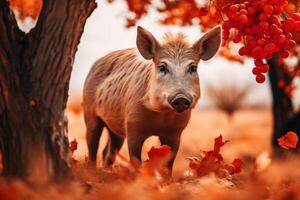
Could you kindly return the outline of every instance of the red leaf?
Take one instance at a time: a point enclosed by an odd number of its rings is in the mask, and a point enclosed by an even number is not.
[[[200,177],[208,175],[209,173],[213,173],[217,175],[218,177],[223,178],[229,175],[230,175],[241,172],[243,164],[243,162],[239,159],[235,159],[231,164],[227,164],[223,162],[223,157],[220,153],[220,150],[222,146],[228,142],[229,141],[223,141],[222,135],[221,135],[215,139],[214,148],[214,150],[204,152],[204,156],[201,160],[201,158],[197,158],[189,159],[190,161],[189,166],[192,170],[196,172],[197,176]]]
[[[298,137],[296,133],[292,131],[289,131],[287,134],[279,138],[278,137],[278,142],[279,146],[285,149],[292,149],[296,148],[298,141]]]
[[[72,155],[76,149],[77,151],[78,144],[76,139],[75,139],[71,141],[69,146],[71,153]]]
[[[228,142],[227,140],[223,142],[223,138],[221,134],[219,137],[215,138],[214,150],[215,152],[219,152],[221,147]]]
[[[171,147],[167,145],[162,145],[161,147],[155,148],[157,147],[152,147],[148,153],[149,160],[156,159],[160,159],[166,157],[168,157],[170,155],[171,151]]]
[[[171,154],[171,147],[166,145],[164,145],[157,148],[156,147],[152,147],[148,153],[148,155],[149,159],[146,162],[140,169],[141,174],[145,176],[153,176],[155,175],[154,171],[160,172],[158,173],[161,175],[166,175],[170,173],[166,167],[168,161],[169,161]]]
[[[78,162],[77,161],[74,157],[73,155],[75,151],[76,149],[77,151],[78,144],[76,139],[75,139],[71,141],[69,145],[70,151],[71,151],[70,158],[71,163],[74,165]]]
[[[234,159],[234,162],[233,160],[232,164],[235,168],[235,173],[240,173],[242,170],[243,164],[242,160],[238,159]]]
[[[11,185],[5,185],[0,187],[0,199],[7,200],[11,200],[20,199],[20,195],[18,190]]]

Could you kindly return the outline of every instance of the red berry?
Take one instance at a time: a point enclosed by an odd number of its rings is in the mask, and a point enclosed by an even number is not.
[[[292,39],[293,37],[293,35],[289,32],[285,34],[287,39]]]
[[[289,40],[289,46],[290,48],[294,48],[296,46],[296,42],[293,40]]]
[[[239,8],[238,5],[235,4],[235,5],[230,6],[230,10],[232,13],[236,13],[237,12]]]
[[[269,65],[267,64],[265,64],[260,67],[260,71],[263,73],[267,73],[269,70]]]
[[[291,16],[293,19],[299,21],[300,19],[300,14],[298,13],[292,13]]]
[[[260,21],[266,21],[267,19],[267,15],[263,13],[263,14],[260,15],[259,18]]]
[[[283,22],[283,28],[289,31],[290,31],[294,29],[296,24],[294,19],[292,18],[288,19]]]
[[[289,52],[287,51],[284,51],[280,52],[280,56],[283,60],[284,59],[289,57]]]
[[[271,24],[269,28],[269,29],[272,33],[276,33],[278,30],[278,26],[274,24]]]
[[[259,23],[259,25],[263,30],[267,30],[269,27],[269,23],[264,21],[263,21]]]
[[[257,74],[256,78],[256,82],[259,83],[264,83],[265,81],[265,76],[262,74]]]
[[[244,24],[247,23],[248,19],[248,17],[244,14],[243,14],[239,16],[239,21]]]
[[[262,38],[260,38],[259,40],[258,38],[257,44],[261,46],[263,46],[265,44],[266,40]]]
[[[267,14],[273,14],[274,8],[272,5],[267,5],[265,6],[264,7],[264,12]]]
[[[264,62],[273,58],[277,51],[282,59],[289,57],[289,51],[294,51],[295,46],[297,45],[295,41],[296,36],[291,34],[300,29],[300,14],[298,13],[287,12],[286,17],[281,14],[290,1],[286,0],[246,0],[242,1],[225,1],[229,4],[220,7],[220,12],[225,19],[223,23],[223,45],[227,45],[233,33],[232,41],[235,43],[241,43],[243,46],[238,50],[239,55],[251,57],[255,59],[255,66],[251,72],[256,75],[256,81],[259,83],[263,83],[266,79],[265,75],[269,70],[269,65]],[[300,0],[295,0],[295,2],[300,2]]]
[[[240,15],[248,15],[248,13],[246,9],[241,9],[239,12]]]
[[[235,43],[239,43],[241,40],[241,36],[239,34],[237,35],[233,38],[233,42]]]
[[[277,39],[277,42],[280,44],[284,43],[286,40],[286,36],[284,35],[279,35]]]
[[[253,7],[249,7],[247,10],[249,15],[254,15],[256,11]]]
[[[252,73],[255,75],[257,75],[261,73],[258,67],[255,67],[252,69]]]
[[[246,51],[245,47],[241,47],[239,50],[239,55],[243,56],[246,55]]]
[[[275,52],[274,51],[276,47],[274,43],[270,43],[266,45],[265,44],[264,49],[269,53]]]
[[[277,16],[273,15],[271,15],[269,19],[269,22],[278,26],[282,24],[281,23]]]
[[[256,66],[262,66],[264,64],[262,60],[255,60],[254,62]]]

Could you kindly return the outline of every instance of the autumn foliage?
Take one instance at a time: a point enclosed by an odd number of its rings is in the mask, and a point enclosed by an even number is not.
[[[126,0],[127,6],[130,12],[126,19],[126,27],[132,27],[144,16],[148,13],[151,6],[161,15],[160,21],[162,24],[169,25],[175,24],[183,26],[198,24],[204,31],[222,23],[223,28],[223,47],[220,51],[220,55],[232,61],[242,62],[245,57],[253,58],[254,62],[254,66],[252,72],[257,82],[261,83],[265,82],[265,75],[269,70],[268,60],[276,56],[282,59],[297,57],[297,51],[296,47],[300,40],[300,16],[298,12],[300,0],[256,0],[252,1],[246,0],[236,0],[232,1],[224,0],[206,0],[200,3],[195,0],[174,1],[168,0],[161,0],[159,4],[154,3],[149,0]],[[24,20],[26,17],[37,18],[40,12],[42,5],[42,0],[10,0],[11,8],[19,13],[19,19]],[[291,77],[295,77],[299,76],[300,66],[300,61],[290,66],[291,64],[283,61],[286,70]],[[287,81],[282,79],[278,85],[291,97],[295,88],[292,81]],[[108,0],[108,2],[114,2],[114,0]]]
[[[189,167],[195,172],[196,172],[197,177],[207,176],[211,173],[213,173],[217,176],[221,178],[225,178],[231,175],[238,173],[240,173],[242,169],[243,163],[240,159],[234,159],[231,164],[227,164],[224,162],[222,154],[220,153],[221,147],[225,145],[228,141],[223,141],[223,138],[221,134],[220,136],[215,139],[214,148],[213,150],[209,151],[203,151],[203,157],[195,157],[189,158],[190,162]]]
[[[219,24],[222,24],[223,30],[223,47],[220,51],[220,55],[231,61],[243,62],[244,58],[249,57],[253,59],[254,65],[252,72],[255,78],[258,83],[264,83],[266,79],[265,76],[269,69],[267,61],[273,58],[278,58],[286,72],[291,78],[299,76],[300,66],[300,62],[296,46],[299,44],[300,36],[300,16],[298,12],[300,0],[255,0],[251,1],[247,0],[235,0],[231,1],[225,0],[207,0],[203,1],[189,0],[180,1],[162,0],[156,4],[149,1],[139,0],[126,0],[130,13],[127,18],[126,27],[131,27],[135,25],[137,21],[147,14],[151,6],[160,14],[160,22],[165,25],[178,25],[182,26],[195,25],[199,25],[202,30],[205,31]],[[284,90],[289,97],[292,97],[295,88],[293,81],[289,81],[282,79],[280,82],[280,88]],[[285,59],[294,57],[299,60],[295,65],[285,61]]]
[[[23,20],[27,17],[31,17],[33,19],[37,19],[37,18],[39,15],[42,7],[43,1],[41,0],[9,0],[10,6],[13,10],[17,11],[18,15],[19,20]]]

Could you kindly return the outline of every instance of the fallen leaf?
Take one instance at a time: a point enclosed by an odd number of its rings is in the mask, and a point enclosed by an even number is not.
[[[78,143],[76,139],[75,139],[70,142],[70,146],[69,147],[72,154],[76,151],[74,150],[77,150],[78,146]]]
[[[242,170],[243,165],[243,161],[239,159],[234,159],[234,162],[233,160],[232,164],[235,168],[235,173],[240,173]]]
[[[234,160],[231,164],[227,164],[223,161],[223,157],[220,152],[222,146],[228,142],[229,141],[223,141],[223,138],[221,134],[219,137],[215,138],[214,149],[211,151],[204,151],[204,157],[196,158],[195,157],[189,158],[190,163],[189,164],[190,169],[191,169],[195,172],[196,172],[197,177],[201,177],[209,175],[211,173],[213,173],[220,178],[225,178],[233,174],[240,173],[242,169],[243,165],[243,162],[239,159],[234,159]]]
[[[228,141],[227,140],[223,142],[223,138],[221,134],[219,137],[215,138],[214,149],[215,152],[219,152],[221,147],[227,143]]]
[[[278,142],[279,146],[285,149],[295,149],[297,145],[298,141],[298,137],[296,133],[292,131],[289,131],[287,134],[279,138],[278,137]]]
[[[171,153],[171,147],[167,145],[163,145],[157,148],[155,147],[152,147],[148,153],[149,160],[157,159],[161,159],[167,157],[169,157]]]
[[[74,155],[73,155],[75,151],[76,151],[78,147],[78,143],[76,139],[75,139],[71,141],[69,145],[70,151],[71,151],[70,160],[73,165],[74,165],[78,162],[77,161],[74,157]]]
[[[167,164],[171,156],[171,147],[167,145],[163,145],[157,148],[155,147],[152,147],[148,153],[148,156],[149,158],[140,169],[141,174],[145,176],[151,177],[155,176],[156,178],[159,174],[159,177],[168,175],[169,173],[169,171],[167,167]]]

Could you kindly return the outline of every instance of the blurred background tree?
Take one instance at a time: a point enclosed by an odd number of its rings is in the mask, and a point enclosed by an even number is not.
[[[279,154],[283,151],[278,145],[277,139],[282,136],[288,131],[294,131],[300,134],[300,113],[295,107],[292,100],[294,92],[296,88],[295,81],[300,75],[300,58],[299,54],[300,34],[300,17],[299,12],[300,0],[230,0],[205,0],[201,1],[193,0],[162,0],[158,1],[144,0],[125,0],[128,6],[129,15],[126,19],[126,27],[131,27],[135,25],[137,21],[149,13],[150,10],[154,10],[160,15],[160,23],[165,25],[198,26],[203,32],[215,26],[221,24],[223,28],[223,44],[219,54],[230,61],[243,63],[243,60],[248,57],[254,60],[253,74],[257,82],[261,83],[265,82],[265,74],[268,74],[270,83],[273,103],[273,144],[275,153]],[[108,2],[113,2],[113,0],[108,0]]]
[[[234,83],[235,82],[228,82],[218,86],[216,86],[216,85],[212,83],[208,84],[206,88],[207,94],[212,102],[217,108],[226,113],[230,121],[231,121],[233,116],[235,112],[242,108],[245,104],[246,99],[251,91],[251,87],[247,84],[243,85],[239,85]]]

